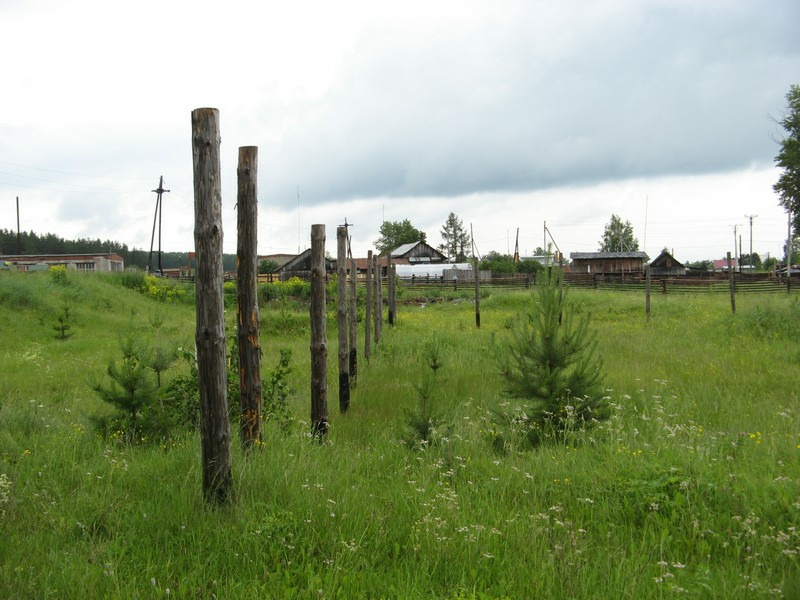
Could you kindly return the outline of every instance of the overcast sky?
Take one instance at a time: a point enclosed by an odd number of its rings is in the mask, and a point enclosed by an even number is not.
[[[784,0],[448,1],[196,1],[0,0],[0,81],[0,228],[16,230],[15,197],[19,197],[21,229],[63,236],[109,239],[149,249],[159,175],[165,179],[162,241],[164,250],[191,251],[194,225],[190,115],[195,107],[218,107],[221,121],[225,252],[235,252],[236,165],[239,146],[259,146],[259,253],[296,252],[309,246],[310,224],[326,223],[329,251],[335,255],[335,227],[348,219],[357,256],[372,248],[382,221],[409,219],[436,246],[444,219],[453,211],[472,228],[479,253],[513,251],[517,227],[523,255],[543,245],[544,222],[562,252],[595,251],[612,213],[632,223],[641,247],[653,258],[666,246],[682,261],[722,257],[734,247],[734,225],[748,253],[751,214],[753,249],[763,256],[781,254],[788,225],[771,187],[780,173],[773,165],[789,85],[800,83],[800,1]]]

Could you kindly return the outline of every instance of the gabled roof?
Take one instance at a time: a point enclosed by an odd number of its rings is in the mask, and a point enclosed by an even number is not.
[[[295,271],[306,271],[310,269],[311,253],[310,247],[278,268],[276,272],[281,273]],[[325,267],[328,271],[333,270],[334,261],[331,260],[325,256]]]
[[[409,252],[422,242],[418,241],[416,242],[409,243],[400,246],[391,251],[391,257],[393,258],[403,256]]]
[[[392,259],[399,258],[408,258],[412,262],[442,262],[446,260],[446,256],[425,242],[421,241],[411,243],[402,245],[390,252]]]
[[[651,267],[655,267],[657,268],[669,266],[669,268],[684,268],[684,265],[678,261],[666,250],[662,250],[658,257],[651,262]],[[671,262],[671,264],[667,264]]]
[[[639,251],[630,251],[628,252],[574,252],[570,253],[570,259],[575,260],[589,260],[612,259],[637,258],[639,259],[648,260],[648,256],[645,252]]]

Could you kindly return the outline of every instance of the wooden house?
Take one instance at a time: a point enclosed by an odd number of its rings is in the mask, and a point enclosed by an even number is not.
[[[408,264],[437,263],[447,262],[447,257],[437,250],[425,242],[419,241],[413,243],[405,244],[391,251],[392,262],[396,262],[406,258]]]
[[[672,256],[667,250],[663,250],[659,256],[650,263],[651,275],[658,276],[677,276],[686,274],[686,267]]]
[[[571,264],[570,272],[575,273],[609,274],[643,273],[645,264],[649,257],[645,252],[637,251],[627,252],[574,252],[570,254]]]
[[[311,250],[310,248],[280,266],[277,272],[281,281],[285,281],[293,277],[299,277],[307,280],[311,278]],[[325,269],[326,273],[330,274],[336,271],[335,261],[325,257]]]

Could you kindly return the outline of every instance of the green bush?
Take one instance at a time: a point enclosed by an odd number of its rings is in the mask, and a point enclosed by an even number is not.
[[[310,300],[310,282],[306,281],[297,277],[293,277],[285,281],[278,281],[265,283],[260,286],[259,293],[260,300],[264,303],[291,298],[302,300]]]

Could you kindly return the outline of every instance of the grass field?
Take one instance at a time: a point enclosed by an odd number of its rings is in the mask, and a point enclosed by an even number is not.
[[[306,308],[282,303],[261,308],[264,371],[274,367],[282,347],[293,352],[291,411],[296,423],[288,436],[267,422],[262,447],[246,455],[234,444],[234,503],[212,510],[202,502],[199,434],[185,433],[167,443],[128,444],[96,434],[92,419],[114,412],[90,388],[119,351],[118,334],[127,329],[152,337],[154,313],[165,321],[158,334],[186,347],[193,347],[194,307],[187,301],[159,302],[110,278],[70,274],[65,281],[41,274],[0,273],[0,325],[2,329],[0,408],[0,598],[657,598],[677,596],[704,598],[800,597],[800,304],[785,295],[740,297],[733,317],[727,295],[654,296],[650,321],[646,321],[642,296],[573,290],[568,294],[580,313],[591,313],[613,417],[592,430],[570,434],[564,443],[532,450],[512,444],[504,453],[494,450],[495,412],[510,407],[494,357],[513,316],[531,299],[527,292],[495,293],[482,300],[481,330],[474,328],[474,307],[469,301],[400,306],[396,328],[384,327],[384,337],[368,365],[360,358],[358,383],[348,415],[338,415],[335,310],[329,317],[330,442],[321,446],[309,441],[309,345]],[[408,447],[406,426],[417,403],[416,387],[427,374],[426,353],[433,344],[442,358],[432,395],[438,442],[422,449]],[[53,327],[63,306],[70,306],[71,337],[61,341]],[[234,308],[229,308],[228,334],[233,334]],[[186,371],[180,366],[164,375],[167,380]]]

